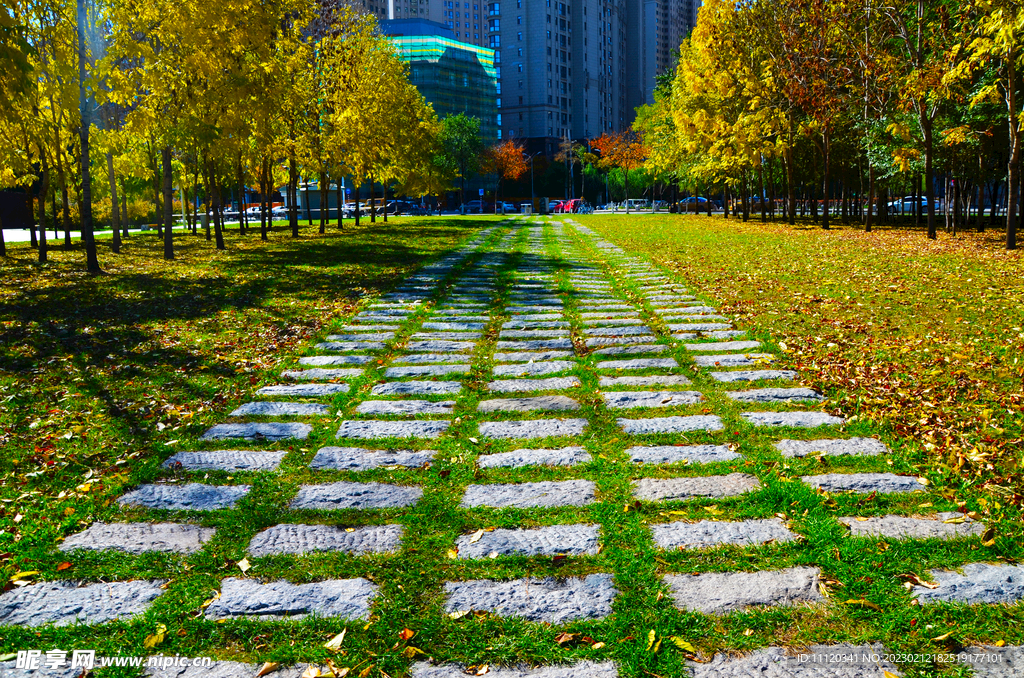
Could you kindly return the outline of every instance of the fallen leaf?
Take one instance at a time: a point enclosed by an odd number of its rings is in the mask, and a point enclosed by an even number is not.
[[[413,646],[407,646],[402,653],[405,658],[410,659],[414,658],[418,654],[427,654],[422,650]]]
[[[696,648],[691,644],[682,638],[678,636],[671,636],[669,639],[673,644],[681,650],[694,654],[697,652]]]
[[[238,567],[242,572],[244,574],[251,569],[251,565],[246,558],[242,558],[244,559],[240,561],[237,564]]]
[[[605,643],[603,642],[595,642],[591,647],[596,650],[605,647]]]
[[[745,636],[749,636],[753,635],[754,631],[753,630],[748,628],[744,630],[743,635]]]
[[[865,599],[849,599],[844,602],[849,605],[855,605],[869,608],[877,611],[881,611],[881,607],[876,604],[869,601]]]
[[[932,589],[938,588],[938,584],[931,583],[923,580],[914,574],[902,574],[897,576],[902,579],[906,580],[907,583]]]
[[[936,637],[931,640],[935,641],[941,641],[949,638],[953,633],[953,631],[951,631]]]
[[[370,674],[373,668],[372,664],[371,666],[366,668],[358,674],[359,678],[367,678]]]
[[[990,547],[994,545],[995,541],[996,534],[994,528],[990,527],[983,533],[981,537],[981,541],[983,546]]]
[[[448,549],[446,554],[448,559],[456,559],[458,558],[458,554],[457,550],[453,549]]]
[[[144,641],[144,649],[151,649],[160,644],[165,640],[167,631],[166,625],[162,624],[158,624],[155,633],[147,636]]]
[[[264,676],[276,671],[280,668],[280,664],[276,662],[265,662],[261,668],[256,675],[255,678],[259,678],[262,676]]]
[[[464,610],[462,611],[458,611],[449,613],[448,617],[454,620],[460,619],[472,613],[468,610]]]
[[[469,543],[475,543],[479,541],[482,537],[485,531],[481,529],[471,535]]]
[[[331,650],[335,650],[339,649],[344,639],[347,632],[347,626],[343,631],[335,636],[324,645],[324,647]]]
[[[39,571],[22,571],[16,573],[10,577],[10,580],[13,581],[24,579],[26,579],[32,576],[39,574]]]
[[[888,671],[883,671],[883,678],[899,678],[899,676]]]
[[[349,674],[351,670],[349,667],[339,668],[334,663],[331,659],[327,659],[326,662],[328,668],[332,673],[335,678],[343,678]]]
[[[555,637],[555,642],[560,645],[570,642],[574,640],[577,634],[568,633],[564,632]]]
[[[401,640],[406,641],[410,639],[415,635],[415,631],[407,628],[403,628],[398,635]]]
[[[322,675],[320,670],[318,667],[310,665],[301,675],[301,678],[318,678]]]
[[[71,568],[72,567],[72,563],[68,562],[63,562],[57,565],[57,571],[63,571]]]
[[[476,671],[475,675],[480,676],[489,673],[489,665],[485,664],[479,667]]]
[[[17,658],[17,653],[11,653],[9,654],[0,655],[0,662],[4,662],[12,660]]]

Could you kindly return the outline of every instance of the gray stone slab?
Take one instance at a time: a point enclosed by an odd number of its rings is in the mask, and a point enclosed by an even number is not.
[[[418,400],[384,401],[376,400],[367,400],[359,404],[356,408],[356,412],[360,414],[412,416],[417,415],[449,415],[453,413],[455,401],[441,401],[437,402]]]
[[[369,420],[363,421],[347,420],[342,422],[336,436],[339,439],[349,438],[358,439],[405,438],[409,437],[422,438],[437,438],[449,428],[451,421],[383,421]]]
[[[600,327],[623,326],[634,326],[641,325],[645,322],[636,318],[605,318],[603,319],[591,319],[582,321],[582,325],[586,327]]]
[[[506,508],[548,508],[566,506],[582,506],[595,502],[595,483],[587,480],[569,480],[567,481],[547,481],[512,484],[480,484],[468,485],[460,507],[465,508],[483,507]]]
[[[299,555],[318,552],[343,552],[357,555],[387,553],[393,553],[399,551],[404,528],[397,524],[366,526],[345,529],[334,525],[308,524],[278,524],[256,534],[249,543],[248,552],[257,557],[280,554],[294,554]]]
[[[610,574],[593,574],[582,578],[546,579],[531,578],[506,581],[497,581],[488,579],[445,583],[447,598],[444,610],[448,613],[477,610],[505,617],[520,617],[530,621],[558,624],[585,619],[600,619],[612,613],[611,604],[617,593]]]
[[[639,311],[622,311],[618,312],[608,311],[590,311],[580,313],[580,317],[583,319],[618,318],[635,318],[640,316]]]
[[[310,468],[318,470],[340,470],[359,471],[382,467],[399,466],[411,468],[418,468],[432,461],[436,450],[373,450],[350,447],[324,447],[319,450],[310,463]]]
[[[349,619],[364,619],[369,616],[371,600],[377,595],[378,587],[366,579],[330,580],[305,584],[293,584],[283,580],[264,584],[252,579],[228,578],[221,581],[221,595],[206,608],[205,618],[209,620],[229,619],[238,617],[268,619],[301,619],[311,615],[322,617]]]
[[[928,538],[949,539],[957,537],[979,535],[985,532],[985,525],[957,512],[942,512],[931,518],[912,517],[893,515],[870,517],[839,517],[839,521],[849,527],[851,536],[880,536],[898,539],[924,539]]]
[[[169,656],[164,660],[168,663],[168,667],[158,666],[148,667],[143,675],[149,678],[252,678],[262,669],[262,664],[248,664],[240,662],[226,661],[213,661],[209,666],[175,665],[175,657]],[[300,678],[306,671],[308,665],[299,664],[297,665],[279,667],[271,674],[273,678]]]
[[[653,344],[630,344],[632,345],[606,347],[593,351],[593,355],[598,356],[612,356],[661,353],[668,351],[669,347],[665,345]]]
[[[426,330],[451,331],[480,331],[486,329],[486,323],[482,322],[424,322],[421,327]]]
[[[528,351],[550,349],[573,349],[572,339],[564,338],[562,339],[532,340],[516,341],[498,341],[496,345],[498,349],[503,349],[515,351]]]
[[[94,551],[114,550],[134,554],[149,552],[193,553],[200,550],[205,542],[209,541],[217,530],[196,525],[169,523],[110,523],[96,522],[84,531],[67,537],[59,547],[61,551],[83,550]]]
[[[976,562],[966,564],[961,567],[962,572],[935,569],[929,571],[929,575],[939,587],[933,589],[922,586],[915,587],[913,592],[922,603],[943,602],[960,602],[970,604],[984,603],[991,604],[1003,603],[1012,604],[1024,599],[1024,565],[993,564]]]
[[[811,476],[803,476],[801,480],[814,488],[832,492],[843,491],[852,491],[863,493],[877,492],[882,494],[921,491],[927,490],[925,486],[912,476],[902,476],[890,473],[856,473],[850,474],[836,473]]]
[[[427,395],[451,395],[460,393],[462,389],[461,383],[456,381],[408,381],[404,382],[390,382],[376,385],[371,390],[371,395],[382,396]]]
[[[374,342],[381,342],[393,339],[395,336],[395,332],[390,331],[386,332],[365,333],[349,334],[335,334],[329,335],[325,338],[331,342],[363,342],[367,341]]]
[[[578,402],[565,396],[551,395],[522,398],[510,398],[486,400],[479,402],[477,408],[478,412],[518,412],[541,411],[563,411],[576,410],[580,407]]]
[[[509,452],[481,455],[477,461],[479,468],[514,467],[522,467],[534,465],[569,466],[590,462],[593,458],[581,447],[566,447],[558,449],[520,449]]]
[[[364,351],[381,350],[385,347],[383,342],[363,341],[352,341],[350,342],[323,342],[315,344],[315,348],[327,351],[349,352]]]
[[[364,365],[372,362],[376,359],[372,356],[311,356],[298,359],[299,364],[308,366],[319,367],[335,365]]]
[[[145,612],[156,599],[163,594],[163,581],[138,580],[122,582],[105,582],[79,586],[72,582],[60,581],[43,582],[14,589],[0,596],[0,626],[19,626],[38,627],[46,625],[65,626],[72,624],[100,624],[114,620],[125,620]]]
[[[696,431],[716,431],[724,428],[721,420],[718,416],[710,415],[696,415],[692,416],[678,416],[636,419],[617,418],[617,422],[623,429],[626,434],[637,435],[661,433],[678,433]]]
[[[903,675],[886,657],[893,655],[881,645],[859,645],[838,644],[834,645],[813,645],[795,650],[776,646],[759,649],[746,655],[716,654],[707,663],[687,662],[690,678],[750,678],[755,677],[776,678],[880,678],[897,677]]]
[[[1004,647],[988,646],[980,646],[968,647],[958,655],[957,660],[958,665],[970,665],[976,678],[1018,678],[1024,674],[1024,646],[1017,645]]]
[[[757,478],[751,475],[742,473],[732,473],[727,475],[674,478],[645,478],[633,481],[634,497],[647,501],[678,501],[701,497],[726,497],[735,496],[760,489],[761,485]]]
[[[363,372],[363,369],[347,368],[332,369],[330,368],[312,368],[301,370],[286,370],[281,373],[281,377],[301,381],[305,381],[325,379],[340,379],[355,378],[361,376]]]
[[[744,337],[747,333],[743,330],[717,330],[715,331],[706,331],[701,333],[701,336],[706,338],[723,340],[728,339],[736,339]]]
[[[741,402],[774,403],[780,403],[796,401],[819,401],[823,399],[819,393],[810,388],[798,387],[796,388],[769,388],[727,392],[726,395],[733,400]]]
[[[182,484],[144,484],[118,498],[118,504],[129,506],[138,506],[152,509],[201,511],[234,508],[237,502],[249,493],[250,485],[234,485],[216,486],[197,483]]]
[[[599,387],[627,387],[650,386],[671,386],[690,385],[691,381],[687,377],[680,375],[654,375],[650,376],[625,376],[619,377],[599,376]]]
[[[570,328],[570,323],[566,321],[555,320],[553,321],[524,321],[520,319],[514,319],[502,324],[502,330],[530,330],[553,329],[566,329]]]
[[[310,424],[300,423],[264,422],[266,423],[257,423],[218,424],[210,428],[201,436],[200,440],[242,439],[254,441],[273,441],[291,439],[306,439],[313,428]]]
[[[471,341],[422,340],[424,341],[409,341],[406,347],[408,351],[441,352],[449,351],[456,352],[467,352],[475,349],[476,343]]]
[[[646,345],[657,339],[652,335],[644,336],[599,337],[588,337],[585,342],[587,347],[593,348],[623,345]]]
[[[587,336],[592,337],[619,337],[645,335],[650,336],[655,334],[648,326],[639,326],[611,327],[586,328],[583,333]]]
[[[709,376],[714,380],[725,383],[731,383],[780,379],[785,380],[794,380],[798,374],[794,371],[788,370],[754,370],[752,371],[743,371],[723,372],[715,371],[709,372]]]
[[[415,376],[438,376],[450,374],[464,374],[469,372],[472,367],[468,364],[443,364],[441,365],[420,365],[396,367],[390,367],[385,372],[385,377],[390,378],[401,378]]]
[[[573,369],[577,364],[571,361],[546,361],[544,362],[530,362],[522,364],[504,365],[497,365],[492,370],[492,375],[498,377],[540,376],[541,375],[552,374]]]
[[[536,330],[502,330],[499,334],[499,339],[510,339],[555,338],[568,337],[570,333],[569,330],[557,329],[540,329]]]
[[[732,451],[726,445],[668,445],[666,446],[637,446],[629,448],[625,452],[633,463],[660,464],[667,464],[683,462],[690,463],[710,463],[735,460],[743,456]]]
[[[318,509],[323,510],[400,508],[414,505],[422,498],[423,491],[421,487],[385,484],[374,482],[363,483],[340,481],[334,483],[300,486],[299,491],[289,505],[290,509]]]
[[[401,326],[396,324],[357,324],[353,325],[344,325],[337,328],[341,332],[358,333],[370,331],[377,331],[394,332],[400,329]],[[333,339],[330,335],[328,338]]]
[[[821,602],[823,598],[819,590],[820,570],[810,567],[794,567],[782,570],[746,572],[709,572],[694,576],[689,574],[665,575],[664,579],[678,608],[708,614],[722,614],[730,612],[769,606],[791,606],[807,602]]]
[[[703,400],[702,393],[695,391],[616,391],[600,393],[607,407],[613,409],[623,409],[647,407],[653,408],[664,407],[672,407],[697,403]]]
[[[458,363],[464,363],[469,356],[462,354],[448,354],[431,353],[427,354],[415,354],[399,356],[395,357],[393,362],[397,364],[411,364],[420,365],[435,364]]]
[[[303,384],[289,384],[266,386],[256,391],[257,395],[270,396],[315,397],[320,397],[349,392],[350,388],[348,384],[332,383],[307,383]]]
[[[39,659],[37,668],[17,668],[17,660],[0,662],[0,678],[81,678],[83,669],[77,666],[71,667],[73,655],[69,654],[65,665],[51,668],[46,665],[46,657],[45,652]]]
[[[775,355],[767,353],[750,353],[748,354],[729,354],[707,355],[694,355],[693,359],[696,365],[703,367],[744,367],[758,365],[771,362],[775,360]]]
[[[714,342],[690,344],[683,344],[684,348],[689,351],[698,352],[735,351],[740,351],[761,348],[761,342],[757,341],[728,341],[724,342]],[[686,331],[687,326],[670,326],[670,329]]]
[[[552,322],[561,321],[563,317],[560,311],[556,313],[526,314],[520,314],[510,320],[511,323],[540,322]]]
[[[806,441],[787,439],[781,440],[775,444],[776,449],[785,457],[800,457],[821,454],[832,456],[848,455],[853,456],[872,456],[889,453],[888,447],[881,441],[871,438],[858,437],[849,439],[827,439]]]
[[[828,426],[839,425],[845,422],[844,418],[831,415],[821,412],[744,412],[740,414],[748,423],[762,427],[787,427],[812,428],[820,426]]]
[[[581,435],[586,428],[588,423],[586,419],[542,419],[538,420],[529,420],[494,422],[480,422],[479,427],[480,435],[491,438],[512,439],[524,439],[541,438],[551,436],[574,436]]]
[[[477,341],[482,336],[480,332],[416,332],[409,337],[414,340],[431,340],[454,341]]]
[[[488,383],[488,389],[493,392],[529,392],[547,390],[562,390],[581,387],[582,383],[575,377],[563,377],[561,378],[535,379],[514,379],[493,381]]]
[[[603,370],[637,370],[655,368],[676,368],[680,366],[674,358],[647,358],[642,359],[603,361],[596,363],[596,369]]]
[[[325,405],[317,403],[287,402],[261,401],[245,403],[231,412],[229,416],[239,417],[244,416],[320,416],[329,414],[329,408]]]
[[[164,462],[162,466],[169,469],[243,471],[269,471],[276,470],[287,453],[283,451],[216,450],[216,451],[178,452]]]
[[[696,549],[728,544],[745,546],[763,544],[769,542],[786,542],[796,540],[799,536],[787,528],[783,522],[777,518],[736,521],[703,520],[695,523],[677,521],[651,525],[655,542],[661,549]]]
[[[589,303],[582,299],[578,307],[582,310],[589,311],[609,310],[610,311],[627,311],[635,309],[633,305],[625,303]]]
[[[495,362],[541,362],[570,357],[574,355],[573,351],[546,351],[542,352],[496,352],[493,357]]]
[[[493,557],[492,554],[503,555],[540,556],[569,555],[573,556],[594,555],[598,553],[599,530],[597,525],[572,524],[570,525],[555,525],[532,529],[496,529],[459,537],[456,542],[456,549],[460,559],[479,559]]]

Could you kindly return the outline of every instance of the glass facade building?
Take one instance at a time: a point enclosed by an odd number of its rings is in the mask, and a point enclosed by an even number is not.
[[[393,44],[400,57],[409,67],[410,80],[433,107],[439,118],[460,113],[479,118],[481,122],[481,135],[485,145],[500,139],[500,94],[498,88],[498,68],[495,62],[495,50],[456,40],[452,31],[440,23],[417,19],[380,21],[382,31]]]

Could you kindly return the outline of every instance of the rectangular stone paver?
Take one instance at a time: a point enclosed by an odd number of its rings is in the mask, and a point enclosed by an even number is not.
[[[495,392],[526,392],[548,390],[562,390],[581,387],[583,383],[576,377],[561,377],[559,378],[537,379],[509,379],[492,381],[488,383],[488,390]]]
[[[781,403],[797,401],[819,401],[823,399],[819,393],[809,388],[797,387],[799,388],[768,388],[726,392],[727,397],[738,402],[773,403]]]
[[[471,368],[469,364],[444,364],[442,365],[424,365],[393,367],[388,368],[385,372],[385,377],[390,378],[400,378],[414,376],[436,376],[460,373],[464,374],[469,372]]]
[[[384,396],[425,395],[451,395],[460,393],[462,388],[461,383],[456,381],[407,381],[403,382],[390,382],[374,386],[371,390],[371,395]]]
[[[517,341],[498,341],[496,345],[498,349],[503,349],[517,351],[525,351],[551,349],[572,349],[573,345],[571,339],[565,338],[563,339],[531,340]]]
[[[647,407],[651,408],[664,407],[673,407],[697,403],[703,400],[702,393],[695,391],[616,391],[602,393],[601,395],[607,407],[614,409],[625,409]]]
[[[769,542],[786,542],[796,540],[799,536],[786,527],[780,519],[775,518],[738,521],[702,520],[695,523],[678,521],[654,524],[651,527],[655,542],[661,549],[696,549],[728,544],[745,546],[763,544]]]
[[[324,379],[343,379],[359,377],[363,373],[364,369],[352,368],[309,368],[311,369],[287,370],[282,372],[280,377],[300,381],[312,381]]]
[[[424,490],[417,486],[406,486],[386,484],[374,482],[362,483],[342,481],[333,483],[318,485],[302,485],[289,506],[292,509],[316,509],[327,510],[350,509],[374,509],[404,507],[416,504],[422,496]]]
[[[529,362],[524,364],[504,365],[497,365],[492,370],[492,375],[496,377],[506,377],[539,376],[548,374],[552,374],[573,369],[577,364],[571,361],[547,361],[545,362]]]
[[[619,674],[617,665],[610,661],[598,663],[587,661],[582,661],[575,664],[565,665],[551,665],[532,667],[523,666],[507,667],[487,665],[487,678],[618,678]],[[479,669],[470,669],[464,664],[445,664],[435,665],[425,662],[420,662],[413,665],[410,674],[412,678],[463,678],[467,675],[471,675]],[[283,676],[280,678],[293,678],[290,676]],[[190,676],[181,678],[193,678]]]
[[[363,619],[369,616],[371,602],[377,594],[378,587],[366,579],[330,580],[305,584],[293,584],[286,581],[277,581],[265,584],[253,579],[227,578],[221,581],[221,595],[206,608],[205,617],[210,620],[228,619],[241,617],[265,619],[301,619],[310,615],[347,619]]]
[[[503,555],[538,556],[570,555],[574,556],[598,554],[598,525],[572,524],[574,525],[556,525],[530,529],[505,529],[483,530],[472,535],[460,536],[456,542],[456,549],[460,559],[479,559],[492,557],[492,554]]]
[[[872,456],[889,453],[888,447],[881,441],[873,438],[856,437],[849,439],[826,439],[805,441],[788,439],[781,440],[775,444],[776,449],[785,457],[800,457],[821,454],[832,456],[850,455],[855,456]]]
[[[689,678],[750,678],[754,677],[805,678],[898,678],[903,675],[896,666],[886,659],[894,655],[880,644],[863,645],[835,644],[831,645],[811,645],[797,651],[791,648],[772,646],[739,655],[728,653],[715,654],[707,663],[688,661]],[[1012,678],[1008,673],[1005,678]]]
[[[424,322],[421,327],[426,330],[451,331],[479,331],[486,329],[486,323],[480,322]]]
[[[678,608],[708,614],[723,614],[729,612],[769,606],[790,606],[805,602],[818,602],[823,600],[819,587],[820,570],[810,567],[794,567],[782,570],[746,572],[710,572],[697,575],[685,574],[664,575],[664,579]]]
[[[541,352],[496,352],[493,357],[495,362],[521,362],[519,363],[549,361],[554,359],[571,357],[574,355],[573,351],[545,351]]]
[[[481,336],[481,332],[416,332],[411,335],[411,339],[418,340],[434,340],[457,341],[478,340]]]
[[[919,601],[925,603],[945,601],[972,604],[982,603],[993,604],[1001,603],[1012,604],[1019,602],[1024,596],[1024,565],[994,564],[975,562],[961,566],[962,573],[948,570],[930,570],[929,575],[939,587],[933,589],[921,586],[915,587],[913,591]]]
[[[494,422],[480,422],[479,427],[480,435],[492,438],[521,439],[538,438],[553,436],[574,436],[582,434],[588,423],[586,419],[543,419],[539,420],[529,420]]]
[[[665,446],[638,446],[629,448],[625,452],[632,463],[661,464],[667,464],[683,462],[692,463],[709,463],[734,460],[743,456],[732,451],[726,445],[669,445]]]
[[[356,408],[356,413],[375,415],[399,415],[403,416],[420,415],[451,415],[456,401],[444,401],[436,402],[420,400],[383,401],[377,400],[367,400],[359,404]]]
[[[60,551],[85,550],[94,551],[113,550],[136,554],[152,551],[178,553],[193,553],[200,550],[205,542],[209,541],[217,530],[196,525],[171,523],[108,523],[96,522],[84,531],[70,536],[60,545]]]
[[[740,351],[760,348],[761,343],[757,341],[734,341],[730,342],[718,342],[706,343],[684,344],[684,348],[689,351],[698,352],[729,351]],[[678,329],[685,330],[686,326],[672,326],[672,329]]]
[[[336,436],[339,439],[349,438],[358,439],[404,438],[408,437],[431,438],[437,438],[449,428],[451,422],[446,420],[436,421],[415,421],[347,420],[342,422]]]
[[[590,328],[584,330],[584,335],[594,337],[612,337],[623,336],[654,335],[653,331],[649,327],[643,326],[615,326],[611,327]]]
[[[377,342],[390,340],[395,337],[395,332],[390,331],[388,332],[350,334],[344,334],[340,335],[336,334],[328,335],[327,340],[333,342],[351,342],[370,341]]]
[[[335,470],[360,471],[383,467],[396,466],[411,468],[418,468],[432,461],[436,450],[373,450],[351,447],[324,447],[319,450],[310,463],[310,468],[317,470]]]
[[[510,452],[489,454],[478,456],[477,463],[480,468],[511,467],[521,467],[534,465],[570,466],[591,462],[591,456],[581,447],[568,447],[559,449],[521,449]]]
[[[470,351],[476,346],[476,342],[468,341],[425,340],[421,341],[409,341],[406,347],[408,351],[438,352],[466,352]]]
[[[772,380],[778,379],[783,380],[794,380],[798,374],[794,371],[788,370],[748,370],[746,371],[720,372],[714,371],[708,373],[711,378],[720,382],[729,383],[755,381]]]
[[[635,419],[617,418],[617,422],[628,435],[639,435],[661,433],[676,433],[698,431],[717,431],[723,428],[722,420],[716,415],[696,415],[692,416],[681,416]]]
[[[197,483],[182,484],[145,484],[119,498],[118,503],[129,506],[138,506],[153,509],[176,510],[192,510],[201,511],[234,508],[237,502],[249,493],[250,485],[228,485],[216,486]]]
[[[267,452],[239,450],[220,450],[214,451],[179,452],[166,460],[161,466],[170,469],[242,471],[267,471],[276,470],[287,453],[272,451]]]
[[[633,481],[634,495],[638,499],[648,501],[678,501],[701,497],[712,497],[716,498],[734,496],[761,489],[761,485],[757,478],[751,475],[742,473],[732,473],[727,475],[672,478],[645,478]]]
[[[259,401],[245,403],[231,412],[229,416],[237,417],[248,416],[313,416],[330,414],[329,408],[325,405],[317,403]]]
[[[767,427],[782,427],[787,426],[791,427],[810,428],[829,425],[839,425],[844,423],[846,419],[819,412],[745,412],[740,414],[747,422],[756,426]]]
[[[265,422],[267,423],[218,424],[210,428],[201,436],[201,440],[243,439],[254,441],[273,441],[291,439],[306,439],[312,429],[311,425],[303,423]]]
[[[362,341],[353,341],[351,342],[322,342],[315,345],[317,349],[328,351],[348,352],[378,350],[384,349],[384,342]]]
[[[500,331],[499,335],[499,339],[512,339],[553,338],[568,337],[571,333],[566,329],[543,329],[517,330],[510,329]]]
[[[776,357],[772,354],[764,353],[752,353],[750,354],[731,354],[709,355],[697,355],[693,357],[695,364],[702,367],[741,367],[752,366],[774,361]]]
[[[142,675],[148,678],[254,678],[262,668],[263,663],[251,664],[222,660],[215,660],[207,667],[203,661],[198,665],[186,665],[178,657],[158,655],[152,657],[153,662],[159,660],[161,664],[148,667]],[[272,674],[273,678],[300,678],[304,675],[308,678],[308,665],[303,664],[288,666],[281,666],[275,669]],[[77,672],[69,678],[80,678]],[[33,676],[30,678],[45,678],[42,676]],[[167,666],[162,666],[165,661]]]
[[[333,365],[364,365],[372,362],[376,359],[372,356],[365,356],[353,355],[351,356],[316,356],[304,357],[299,359],[299,364],[315,367],[321,367]]]
[[[521,398],[511,398],[484,400],[479,403],[477,408],[478,412],[517,412],[540,411],[561,411],[576,410],[580,407],[578,402],[565,396],[544,396]]]
[[[46,625],[65,626],[76,623],[89,624],[101,624],[109,621],[127,619],[144,613],[163,592],[163,581],[136,580],[121,582],[104,582],[80,586],[72,582],[60,581],[43,582],[14,589],[0,596],[0,626],[19,626],[38,627]]]
[[[333,525],[309,524],[278,524],[256,534],[249,543],[248,552],[257,557],[279,554],[301,554],[330,551],[350,553],[356,555],[384,553],[393,553],[399,550],[404,527],[396,524],[350,528],[346,529]]]
[[[841,517],[837,519],[849,528],[852,536],[880,536],[899,539],[922,539],[931,538],[948,539],[964,536],[981,535],[985,530],[984,524],[973,520],[962,514],[955,512],[941,512],[933,518],[912,517],[893,515],[870,517]]]
[[[631,344],[623,346],[610,346],[593,351],[593,356],[610,356],[633,355],[641,354],[646,355],[667,352],[670,347],[658,344]]]
[[[445,583],[447,598],[445,611],[449,613],[478,610],[505,617],[520,617],[530,621],[556,624],[585,619],[600,619],[612,613],[611,604],[617,593],[610,574],[593,574],[582,578],[546,579],[531,578],[507,581],[498,581],[487,579]]]
[[[890,473],[833,473],[813,476],[804,476],[800,479],[812,487],[832,492],[839,491],[853,491],[863,493],[877,492],[882,494],[908,492],[927,489],[915,477],[898,475]]]
[[[595,496],[595,483],[587,480],[570,480],[568,481],[547,481],[513,484],[493,484],[487,485],[475,484],[467,486],[466,491],[460,506],[464,508],[482,507],[507,508],[547,508],[565,506],[581,506],[593,503]]]
[[[423,354],[418,354],[404,355],[395,357],[393,362],[397,364],[413,364],[417,365],[440,364],[463,363],[468,359],[468,355],[460,354],[428,353]]]
[[[674,358],[650,358],[646,359],[618,360],[597,362],[596,368],[600,370],[610,370],[614,369],[629,370],[636,370],[654,368],[675,368],[680,366]]]
[[[307,383],[303,384],[288,384],[267,386],[257,390],[256,395],[273,396],[314,397],[319,397],[349,392],[350,388],[347,384],[333,383]]]
[[[614,387],[663,386],[671,386],[690,385],[691,381],[687,377],[680,375],[652,375],[650,376],[625,376],[619,377],[599,376],[599,387]]]

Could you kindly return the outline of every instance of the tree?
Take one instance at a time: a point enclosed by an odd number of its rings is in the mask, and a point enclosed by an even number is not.
[[[487,150],[484,163],[487,171],[497,174],[499,194],[502,180],[510,180],[514,181],[524,174],[529,168],[524,155],[523,146],[511,139],[493,145]]]
[[[606,132],[592,142],[592,146],[598,149],[601,154],[600,163],[605,167],[617,167],[623,170],[624,178],[627,215],[630,209],[628,176],[630,171],[638,169],[643,166],[648,154],[648,150],[644,145],[640,136],[636,131],[631,129],[618,133]]]

